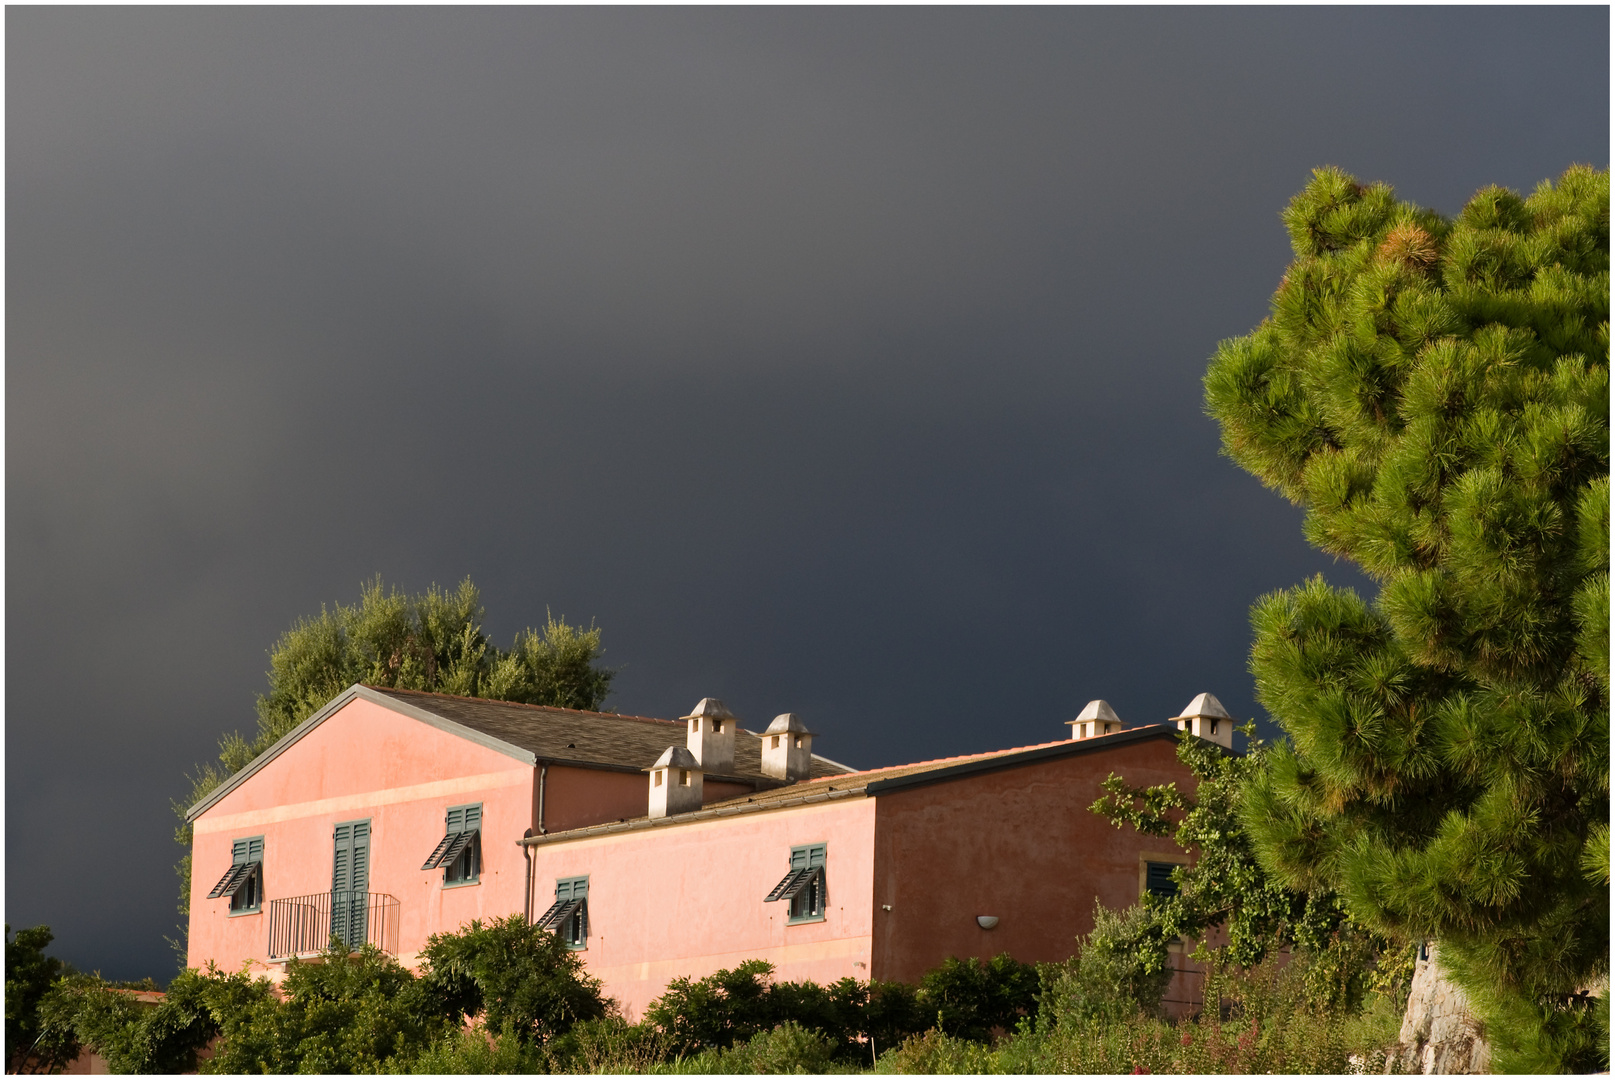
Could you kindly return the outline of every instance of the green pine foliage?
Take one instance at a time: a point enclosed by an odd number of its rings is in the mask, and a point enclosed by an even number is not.
[[[1440,939],[1443,964],[1483,1011],[1500,1068],[1590,1068],[1605,1061],[1576,992],[1608,973],[1609,893],[1608,420],[1609,172],[1578,166],[1524,198],[1498,187],[1481,190],[1451,222],[1333,169],[1320,169],[1283,214],[1296,254],[1272,300],[1272,314],[1248,335],[1220,344],[1204,382],[1229,457],[1305,510],[1305,536],[1320,549],[1358,564],[1380,587],[1373,602],[1317,579],[1258,601],[1251,663],[1259,698],[1289,735],[1251,786],[1243,814],[1262,864],[1291,890],[1336,890],[1356,921],[1391,937]]]

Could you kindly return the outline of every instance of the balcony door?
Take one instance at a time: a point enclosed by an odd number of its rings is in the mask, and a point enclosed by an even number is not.
[[[334,850],[331,904],[331,934],[352,950],[360,948],[366,940],[370,833],[369,819],[337,824],[334,830]]]

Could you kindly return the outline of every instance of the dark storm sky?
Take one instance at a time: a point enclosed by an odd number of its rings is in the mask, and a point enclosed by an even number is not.
[[[1304,545],[1297,512],[1220,456],[1199,381],[1214,344],[1256,324],[1289,256],[1277,213],[1317,165],[1336,164],[1449,214],[1487,182],[1527,189],[1576,161],[1608,164],[1607,9],[838,10],[11,9],[6,12],[6,920],[55,927],[60,955],[113,976],[171,975],[175,893],[170,802],[226,729],[249,729],[274,637],[377,572],[409,590],[474,577],[498,642],[552,612],[603,626],[618,710],[675,717],[704,695],[720,695],[752,727],[789,708],[822,734],[818,750],[860,767],[1057,739],[1086,700],[1104,696],[1130,724],[1161,720],[1207,689],[1242,717],[1258,714],[1245,664],[1250,603],[1317,570],[1343,585],[1362,580]]]

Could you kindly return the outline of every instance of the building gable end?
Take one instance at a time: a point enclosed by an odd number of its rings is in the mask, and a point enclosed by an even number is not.
[[[536,755],[531,752],[359,684],[353,684],[317,712],[298,725],[206,797],[186,811],[185,820],[193,821],[298,742],[306,735],[356,699],[361,699],[450,734],[513,758],[527,765],[537,765]]]

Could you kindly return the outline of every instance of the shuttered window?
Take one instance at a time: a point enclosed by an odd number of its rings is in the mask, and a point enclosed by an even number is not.
[[[816,921],[823,918],[827,903],[826,876],[826,844],[814,844],[795,847],[791,850],[788,873],[765,897],[765,902],[786,901],[789,906],[788,922]]]
[[[422,866],[422,870],[442,868],[445,872],[444,883],[465,883],[478,881],[480,874],[480,828],[482,813],[481,803],[449,808],[446,814],[445,834]]]
[[[571,948],[580,949],[586,947],[589,929],[587,898],[588,894],[588,876],[556,880],[555,903],[536,920],[540,928],[553,931]]]
[[[1172,874],[1179,864],[1166,862],[1146,862],[1145,889],[1146,893],[1164,898],[1178,895],[1178,885],[1173,879]]]
[[[336,824],[333,834],[334,847],[331,910],[331,935],[339,939],[351,949],[358,949],[366,942],[368,927],[368,871],[371,824],[368,820]]]
[[[260,910],[262,902],[262,867],[264,848],[264,837],[236,839],[232,843],[232,864],[208,895],[209,900],[229,896],[231,913],[248,913]]]

